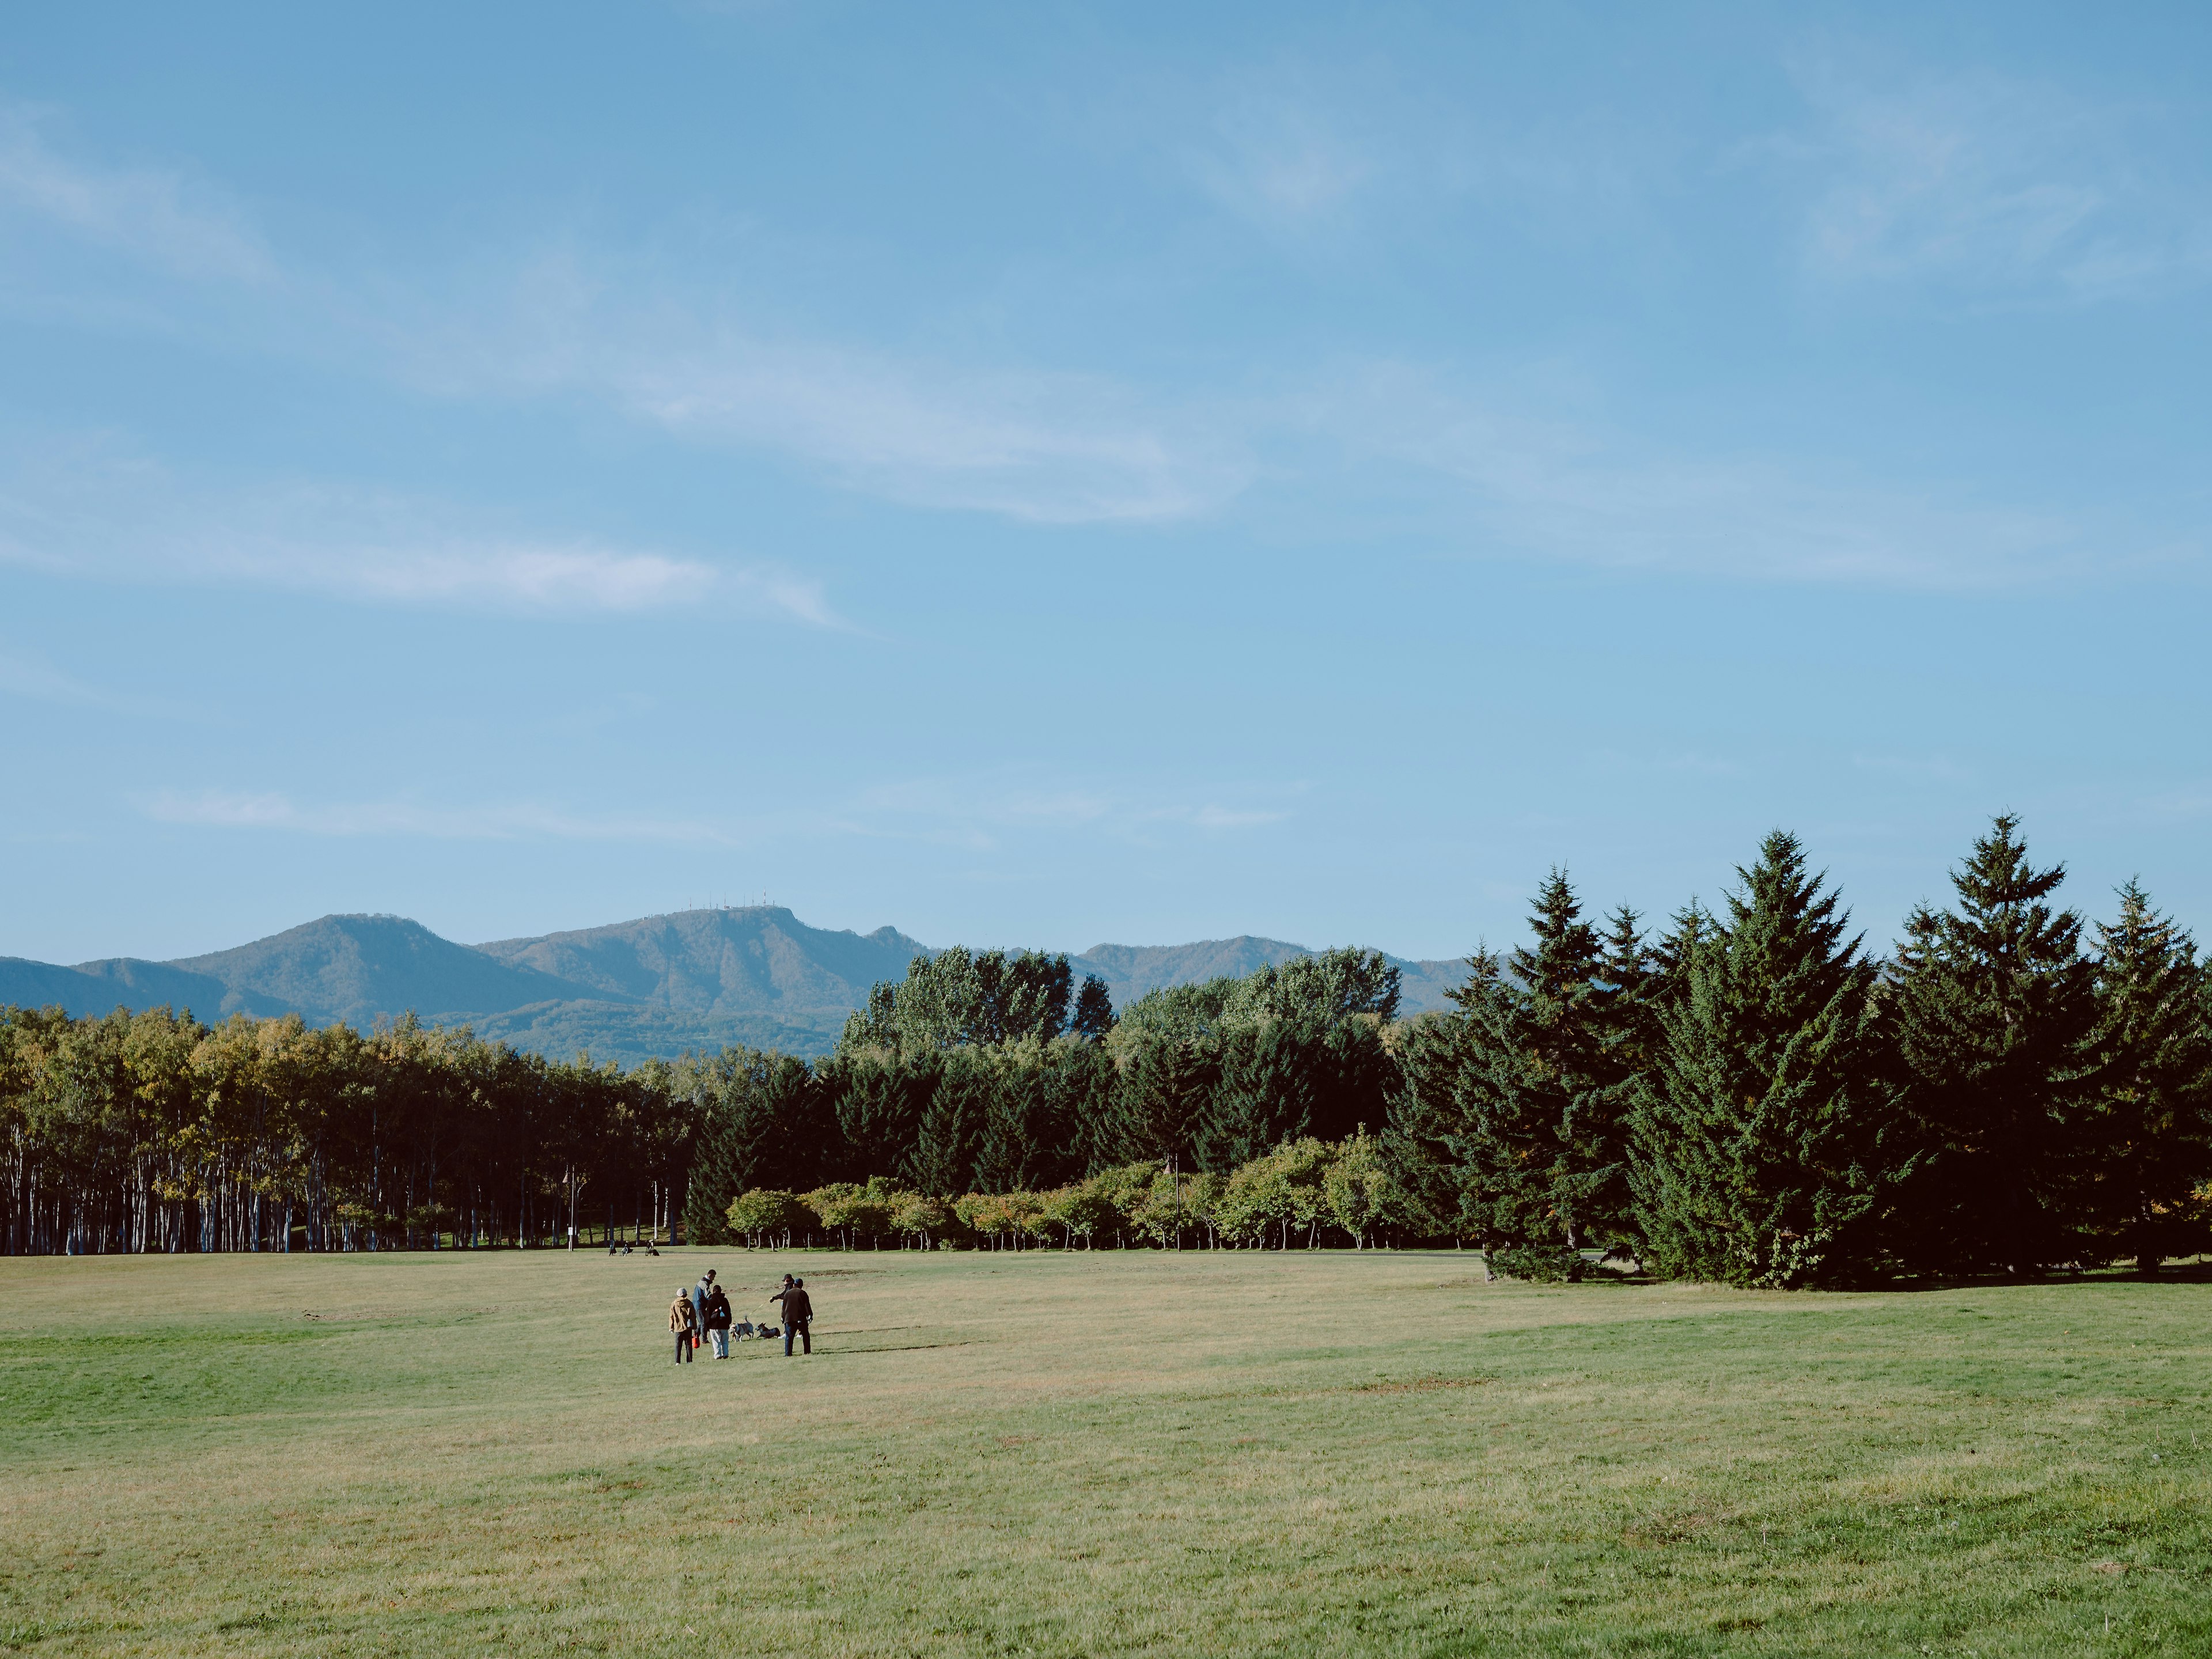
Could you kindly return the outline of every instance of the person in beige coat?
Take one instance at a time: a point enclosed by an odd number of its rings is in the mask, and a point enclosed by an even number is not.
[[[696,1310],[687,1290],[679,1286],[679,1291],[670,1305],[669,1314],[670,1329],[674,1334],[675,1363],[689,1363],[692,1358],[692,1350],[698,1331]]]

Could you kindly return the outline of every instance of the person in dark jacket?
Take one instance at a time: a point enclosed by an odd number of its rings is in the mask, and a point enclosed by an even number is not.
[[[782,1305],[785,1357],[792,1356],[794,1335],[803,1345],[803,1352],[811,1357],[811,1306],[802,1279],[794,1279],[787,1274],[785,1288],[769,1299]]]
[[[689,1294],[695,1309],[695,1328],[703,1341],[707,1325],[706,1313],[708,1302],[714,1287],[715,1276],[714,1270],[708,1268]]]
[[[717,1284],[710,1291],[705,1307],[705,1328],[714,1358],[727,1359],[732,1318],[732,1309],[724,1290]]]

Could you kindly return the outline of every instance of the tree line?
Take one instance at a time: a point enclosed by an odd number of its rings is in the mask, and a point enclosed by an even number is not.
[[[409,1020],[371,1034],[239,1018],[210,1027],[165,1011],[73,1022],[55,1010],[0,1013],[0,1125],[8,1132],[8,1249],[378,1249],[544,1243],[616,1234],[852,1243],[1270,1245],[1470,1242],[1523,1273],[1574,1275],[1606,1255],[1664,1274],[1770,1286],[1862,1281],[1892,1273],[2022,1273],[2126,1257],[2145,1266],[2203,1247],[2212,1213],[2212,969],[2136,883],[2097,925],[2057,904],[2063,869],[2034,866],[2014,817],[2003,816],[1954,873],[1952,901],[1914,911],[1893,951],[1874,956],[1794,836],[1771,834],[1716,908],[1692,902],[1655,930],[1626,908],[1595,924],[1560,872],[1534,896],[1528,941],[1504,955],[1478,949],[1448,1011],[1401,1018],[1398,974],[1378,953],[1344,950],[1142,997],[1117,1013],[1097,980],[1075,986],[1065,956],[957,949],[918,960],[851,1016],[835,1052],[815,1060],[738,1047],[632,1068],[554,1063]]]
[[[583,1059],[560,1064],[408,1018],[366,1036],[344,1024],[310,1030],[295,1016],[204,1024],[167,1008],[76,1019],[52,1008],[0,1010],[0,1175],[7,1190],[0,1238],[8,1254],[373,1249],[553,1243],[581,1227],[665,1237],[680,1203],[696,1127],[673,1086],[681,1068],[655,1062],[626,1073]]]
[[[811,1068],[772,1056],[744,1057],[715,1075],[690,1204],[698,1237],[731,1237],[730,1203],[759,1191],[803,1219],[811,1195],[875,1180],[890,1206],[1014,1196],[1035,1221],[970,1232],[1076,1238],[1054,1208],[1107,1201],[1121,1237],[1158,1237],[1126,1201],[1136,1171],[1165,1167],[1227,1187],[1297,1150],[1316,1169],[1352,1156],[1375,1173],[1356,1232],[1316,1199],[1303,1209],[1304,1237],[1475,1242],[1528,1273],[1571,1274],[1607,1255],[1665,1274],[1767,1287],[1862,1281],[1892,1273],[2010,1273],[2130,1258],[2144,1268],[2205,1246],[2212,1212],[2212,966],[2136,882],[2119,890],[2115,917],[2093,926],[2054,902],[2064,870],[2035,866],[2014,816],[2000,816],[1953,874],[1951,902],[1915,909],[1893,952],[1874,956],[1794,836],[1771,834],[1716,909],[1693,902],[1654,931],[1626,908],[1594,924],[1565,874],[1554,872],[1534,900],[1529,941],[1504,955],[1478,950],[1448,1012],[1399,1020],[1396,972],[1375,954],[1338,951],[1237,979],[1150,993],[1110,1023],[1068,1032],[1066,980],[1030,959],[1033,1015],[981,1042],[975,1000],[1021,977],[1006,963],[918,962],[849,1024],[838,1053]],[[1236,1211],[1225,1228],[1186,1182],[1174,1212],[1204,1243],[1267,1237]]]

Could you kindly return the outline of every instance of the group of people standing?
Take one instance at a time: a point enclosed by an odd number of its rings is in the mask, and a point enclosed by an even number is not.
[[[732,1307],[714,1270],[708,1268],[692,1288],[680,1288],[669,1310],[669,1322],[675,1343],[675,1363],[689,1363],[702,1340],[710,1344],[715,1359],[728,1358],[732,1336],[772,1338],[779,1333],[776,1326],[735,1320]],[[813,1311],[802,1279],[786,1273],[780,1289],[768,1299],[781,1307],[781,1331],[786,1358],[793,1355],[794,1340],[803,1345],[801,1351],[811,1357],[811,1322]]]

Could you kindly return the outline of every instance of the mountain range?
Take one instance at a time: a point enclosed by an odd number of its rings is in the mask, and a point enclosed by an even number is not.
[[[236,1012],[265,1017],[295,1012],[313,1025],[344,1021],[364,1028],[411,1011],[429,1024],[470,1024],[481,1036],[562,1059],[580,1051],[624,1063],[739,1042],[806,1054],[823,1054],[876,981],[902,978],[910,959],[932,949],[887,926],[866,934],[810,927],[781,906],[691,909],[582,930],[467,945],[447,940],[404,917],[333,915],[232,949],[164,963],[121,957],[67,966],[0,957],[0,1005],[60,1006],[76,1017],[165,1005],[211,1021]],[[1119,1009],[1152,988],[1237,975],[1309,953],[1305,946],[1242,935],[1175,946],[1099,945],[1070,958],[1074,975],[1101,977]],[[1462,962],[1394,959],[1402,973],[1405,1013],[1444,1006],[1444,991],[1465,979]]]

